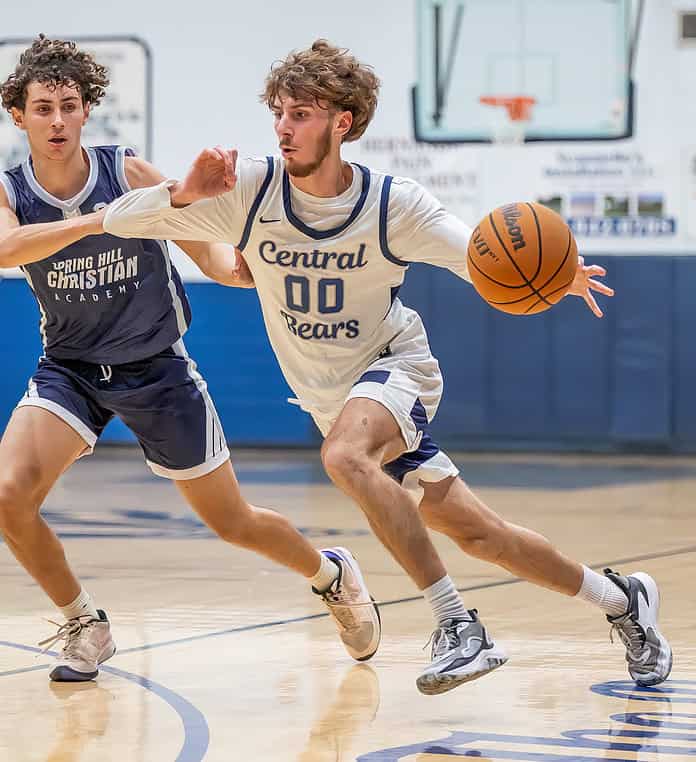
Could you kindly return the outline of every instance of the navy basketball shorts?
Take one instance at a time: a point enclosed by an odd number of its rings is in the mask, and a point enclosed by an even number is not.
[[[16,407],[33,406],[48,410],[69,425],[84,439],[86,446],[83,455],[91,454],[98,438],[112,417],[118,417],[137,437],[149,466],[156,475],[177,480],[197,478],[213,471],[230,457],[219,419],[203,378],[180,339],[176,344],[154,356],[143,360],[120,365],[100,365],[80,361],[42,357],[37,370],[29,382],[27,391]]]

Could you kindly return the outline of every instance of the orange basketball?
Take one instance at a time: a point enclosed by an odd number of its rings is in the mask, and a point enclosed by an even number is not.
[[[578,262],[577,245],[570,229],[557,213],[539,203],[515,202],[498,207],[486,216],[473,231],[468,247],[467,259],[470,276],[477,291],[488,304],[506,313],[522,315],[542,312],[557,303],[567,292],[574,278]]]

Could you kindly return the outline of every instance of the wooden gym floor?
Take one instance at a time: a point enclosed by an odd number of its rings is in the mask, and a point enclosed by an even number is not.
[[[98,604],[109,612],[119,650],[95,682],[73,686],[48,683],[49,656],[39,654],[35,643],[54,632],[52,607],[0,543],[0,761],[5,762],[171,762],[289,761],[432,762],[462,758],[556,762],[572,760],[684,760],[696,758],[696,535],[696,458],[458,456],[464,478],[504,517],[543,532],[567,553],[598,568],[609,564],[623,572],[645,569],[659,581],[663,598],[661,623],[675,650],[673,679],[654,690],[638,690],[628,681],[621,644],[610,644],[607,621],[589,605],[541,590],[464,555],[444,537],[436,539],[469,607],[476,607],[494,636],[507,646],[511,661],[493,674],[438,697],[420,696],[413,683],[428,654],[422,649],[432,629],[429,612],[412,585],[369,532],[361,513],[325,480],[316,453],[251,452],[235,454],[237,473],[250,501],[284,510],[320,547],[339,544],[354,550],[375,596],[382,600],[383,638],[381,650],[368,664],[356,665],[346,655],[318,601],[295,575],[211,537],[165,480],[150,475],[137,449],[102,447],[68,471],[46,501],[45,515],[64,539],[69,558]]]

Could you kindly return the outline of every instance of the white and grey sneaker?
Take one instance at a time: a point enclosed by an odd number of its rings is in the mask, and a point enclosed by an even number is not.
[[[630,676],[639,686],[654,686],[666,680],[672,669],[672,651],[668,641],[660,632],[657,625],[660,600],[658,587],[653,578],[646,573],[640,572],[624,576],[606,568],[603,573],[624,592],[628,599],[628,608],[626,613],[618,616],[606,616],[612,626],[610,637],[616,631],[626,649],[626,659]]]
[[[103,610],[98,610],[99,620],[87,615],[71,619],[59,626],[56,634],[39,643],[46,650],[61,640],[66,642],[57,658],[55,665],[49,675],[50,679],[57,682],[78,682],[92,680],[98,675],[98,665],[115,655],[116,647],[110,633],[110,624]]]
[[[477,610],[469,610],[470,620],[460,619],[448,620],[445,624],[434,631],[429,642],[432,642],[431,663],[417,679],[416,683],[420,692],[429,695],[443,693],[452,689],[463,683],[476,679],[504,664],[508,658],[504,651],[492,641],[478,618]]]
[[[378,609],[368,590],[357,562],[347,549],[340,547],[332,547],[320,551],[339,567],[339,575],[330,588],[322,592],[315,590],[322,598],[336,624],[342,641],[351,657],[359,661],[365,661],[371,658],[377,650],[381,639],[381,623]]]

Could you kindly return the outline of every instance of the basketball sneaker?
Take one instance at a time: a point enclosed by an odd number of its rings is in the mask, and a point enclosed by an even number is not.
[[[314,592],[321,596],[337,626],[342,641],[351,657],[359,661],[365,661],[371,658],[377,650],[381,639],[381,623],[378,609],[368,590],[356,560],[346,548],[334,547],[319,551],[338,565],[339,573],[337,579],[326,591],[321,592],[313,588]]]
[[[444,625],[434,631],[429,642],[432,643],[431,662],[417,679],[416,683],[420,692],[429,695],[443,693],[452,689],[463,683],[476,679],[501,666],[508,660],[505,652],[490,639],[485,628],[478,618],[478,611],[469,609],[470,620],[458,619],[447,620]]]
[[[613,633],[616,632],[626,648],[626,659],[630,676],[639,686],[651,686],[663,682],[670,674],[672,666],[672,650],[666,638],[662,635],[657,626],[660,599],[658,587],[653,578],[646,573],[640,572],[624,576],[606,568],[603,573],[624,592],[628,599],[628,608],[625,614],[614,616],[607,615],[607,619],[612,626],[610,633],[613,643]]]
[[[38,644],[47,650],[54,644],[62,640],[65,644],[57,657],[55,665],[49,675],[50,679],[57,682],[80,682],[94,679],[98,673],[98,665],[115,655],[116,647],[110,633],[110,624],[103,610],[98,610],[99,620],[87,615],[71,619],[60,625],[56,634]]]

